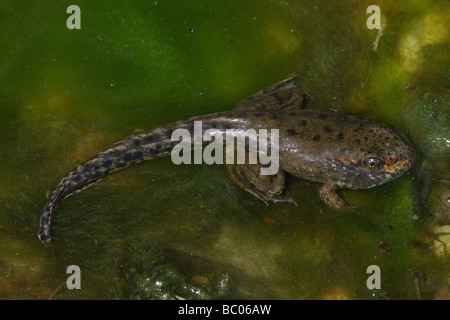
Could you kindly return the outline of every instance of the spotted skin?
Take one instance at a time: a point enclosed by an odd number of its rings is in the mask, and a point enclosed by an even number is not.
[[[319,193],[320,198],[328,205],[335,208],[349,208],[345,202],[335,191],[342,188],[353,189],[367,189],[384,184],[402,175],[413,165],[415,158],[415,150],[405,137],[385,125],[361,119],[345,118],[335,114],[321,111],[302,109],[303,103],[308,96],[293,86],[294,78],[289,78],[241,101],[233,111],[219,113],[195,117],[177,122],[129,137],[115,144],[82,163],[63,178],[51,194],[41,217],[38,237],[46,245],[51,242],[50,230],[53,213],[58,203],[66,197],[81,191],[109,174],[145,161],[168,156],[178,141],[171,141],[172,132],[179,128],[187,129],[193,135],[194,121],[202,121],[203,132],[213,128],[219,130],[225,139],[226,129],[279,129],[279,172],[273,176],[260,176],[257,167],[242,165],[237,170],[230,170],[232,178],[244,189],[264,201],[291,201],[277,197],[284,189],[285,173],[324,184]]]

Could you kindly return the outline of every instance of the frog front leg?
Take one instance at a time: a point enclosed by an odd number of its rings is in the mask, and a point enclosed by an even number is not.
[[[337,194],[336,190],[338,189],[338,186],[334,181],[330,180],[324,183],[319,190],[319,196],[323,202],[329,206],[329,207],[337,209],[350,210],[354,209],[355,208],[350,206]]]
[[[250,193],[261,200],[268,206],[268,201],[279,202],[291,202],[296,204],[292,198],[282,198],[278,197],[283,191],[285,184],[285,172],[281,169],[274,175],[260,175],[261,164],[242,164],[240,165],[227,165],[227,168],[233,181],[244,190]]]

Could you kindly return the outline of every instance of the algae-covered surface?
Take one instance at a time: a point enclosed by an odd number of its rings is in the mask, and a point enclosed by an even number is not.
[[[449,299],[450,193],[450,10],[448,1],[316,1],[248,0],[210,1],[203,0],[113,1],[0,1],[0,299],[428,299]],[[128,135],[195,115],[231,110],[238,100],[297,73],[296,85],[315,98],[306,107],[355,115],[388,124],[410,136],[419,155],[412,171],[385,186],[363,191],[342,190],[340,194],[357,210],[345,213],[328,208],[316,195],[320,185],[289,176],[284,196],[294,198],[297,203],[264,203],[233,184],[223,165],[174,165],[169,158],[154,160],[114,174],[81,193],[64,200],[58,207],[52,226],[53,243],[46,248],[37,237],[40,216],[51,191],[65,174],[89,157]],[[377,4],[381,11],[381,30],[367,28],[367,6]],[[67,29],[68,6],[74,4],[80,8],[81,29]],[[79,266],[81,289],[68,289],[68,266]],[[371,288],[373,280],[369,266],[379,266],[380,288]]]

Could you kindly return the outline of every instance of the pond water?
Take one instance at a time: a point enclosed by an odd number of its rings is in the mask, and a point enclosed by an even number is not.
[[[0,7],[0,152],[0,299],[335,299],[449,299],[450,198],[450,51],[448,1],[380,1],[382,31],[366,28],[368,1],[232,0],[227,1],[185,0],[136,1],[1,1]],[[296,73],[296,86],[315,97],[306,107],[359,116],[389,124],[409,136],[417,148],[418,159],[412,171],[385,186],[363,191],[342,190],[340,194],[357,210],[345,213],[330,209],[318,199],[319,184],[288,176],[284,196],[294,198],[299,206],[287,202],[266,204],[235,186],[223,165],[174,165],[169,158],[150,161],[112,175],[83,192],[60,202],[52,228],[53,243],[46,248],[37,237],[39,220],[49,194],[64,175],[86,159],[131,134],[197,115],[230,110],[238,100]],[[68,5],[77,4],[81,11],[81,29],[69,30],[66,25]],[[77,265],[81,273],[81,290],[69,290],[66,285],[68,266]],[[369,289],[367,267],[377,265],[381,273],[381,289]],[[388,244],[388,250],[379,247],[384,238]]]

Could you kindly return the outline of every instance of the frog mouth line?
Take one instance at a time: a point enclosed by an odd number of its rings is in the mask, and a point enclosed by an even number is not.
[[[368,189],[382,185],[387,183],[393,180],[402,174],[390,173],[378,173],[374,175],[369,175],[359,174],[348,177],[344,177],[343,182],[336,182],[341,188],[352,189],[354,190],[359,189]]]
[[[341,177],[335,181],[337,185],[342,188],[351,189],[355,190],[358,189],[368,189],[382,185],[387,183],[395,179],[404,174],[408,170],[401,171],[401,172],[393,170],[394,171],[389,171],[385,170],[376,172],[364,172],[358,163],[346,164],[342,163],[343,167],[345,167],[345,170],[341,170]]]

